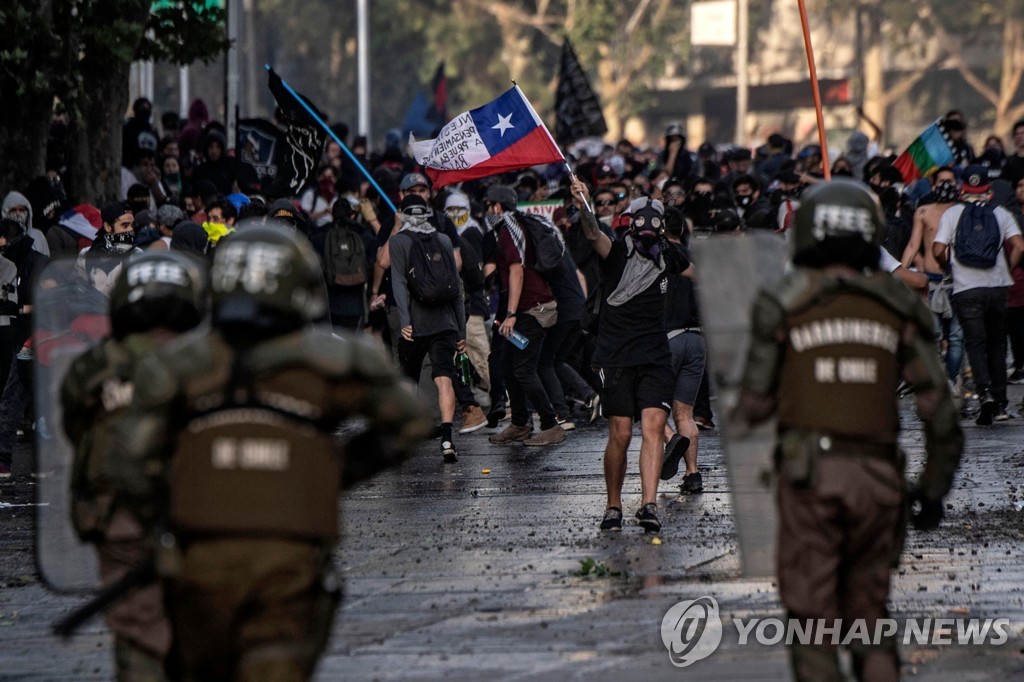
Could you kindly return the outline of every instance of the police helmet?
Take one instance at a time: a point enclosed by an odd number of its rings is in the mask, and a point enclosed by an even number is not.
[[[839,177],[829,181],[815,184],[802,193],[801,203],[796,212],[792,251],[797,254],[831,237],[860,237],[867,245],[878,246],[882,242],[886,228],[885,218],[877,198],[867,185],[851,178]]]
[[[158,327],[184,332],[198,325],[205,315],[207,291],[204,275],[197,264],[181,252],[163,250],[148,252],[122,262],[123,266],[110,294],[110,310],[112,337],[120,339],[132,334],[145,332]]]
[[[326,289],[319,261],[307,238],[294,231],[264,225],[237,232],[222,240],[216,251],[211,269],[212,323],[219,328],[247,329],[269,333],[283,333],[302,326],[323,316],[327,310]]]

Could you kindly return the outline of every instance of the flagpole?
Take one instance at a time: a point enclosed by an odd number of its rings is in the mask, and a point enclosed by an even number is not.
[[[337,135],[321,118],[296,92],[286,81],[280,79],[283,86],[329,136],[339,145],[342,150],[361,172],[377,192],[393,213],[398,213],[397,209],[391,200],[367,170]],[[265,64],[265,68],[268,72],[272,69],[269,64]]]
[[[807,14],[804,0],[798,0],[801,20],[813,97],[815,106],[820,148],[821,146],[823,172],[825,180],[831,180],[827,142],[825,131],[821,99],[815,64]]]

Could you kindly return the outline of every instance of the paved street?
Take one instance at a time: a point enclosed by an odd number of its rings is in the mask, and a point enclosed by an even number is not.
[[[460,463],[443,467],[434,442],[427,444],[413,460],[350,493],[342,504],[346,533],[338,561],[347,593],[317,679],[639,679],[789,679],[783,646],[738,645],[734,619],[782,616],[772,583],[740,580],[727,481],[717,431],[701,434],[700,459],[706,493],[680,498],[676,481],[663,486],[661,545],[629,523],[621,534],[601,534],[596,528],[605,502],[601,464],[605,423],[573,432],[564,444],[543,451],[487,444],[487,429],[459,439]],[[942,529],[927,535],[911,531],[891,601],[893,617],[1010,618],[1010,641],[1000,646],[904,646],[905,676],[928,680],[1022,679],[1024,672],[1024,419],[982,429],[965,420],[968,448]],[[98,619],[67,644],[48,635],[48,625],[80,602],[82,597],[50,595],[36,580],[31,560],[31,506],[33,479],[24,475],[0,488],[0,680],[110,679],[110,637]],[[685,669],[673,668],[659,634],[663,615],[674,603],[707,595],[719,601],[725,634],[719,651]],[[904,442],[913,472],[921,467],[921,430],[905,399]],[[630,519],[640,500],[636,467],[637,436],[632,447],[625,513]],[[1019,405],[1024,387],[1011,385],[1011,406]]]

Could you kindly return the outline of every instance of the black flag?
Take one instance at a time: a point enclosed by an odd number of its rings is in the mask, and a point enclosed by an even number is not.
[[[240,160],[254,167],[264,192],[270,192],[280,167],[284,144],[284,134],[271,122],[261,118],[238,119],[236,136],[238,155]]]
[[[327,137],[327,133],[284,86],[279,76],[271,69],[269,73],[269,87],[276,100],[278,109],[277,114],[279,122],[285,126],[285,148],[278,168],[273,190],[271,194],[276,197],[292,197],[297,195],[307,183],[319,164]],[[323,121],[323,116],[315,106],[304,96],[298,95]]]
[[[568,39],[566,39],[562,49],[559,81],[556,96],[556,138],[559,144],[565,146],[583,137],[604,135],[607,131],[607,127],[600,104],[590,84]]]

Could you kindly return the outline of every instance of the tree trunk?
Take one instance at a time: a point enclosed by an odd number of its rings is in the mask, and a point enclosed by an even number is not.
[[[863,106],[865,114],[881,128],[884,136],[887,129],[887,104],[885,96],[885,65],[883,61],[882,32],[882,24],[880,11],[876,6],[865,7],[862,14],[863,24]]]
[[[77,200],[101,206],[118,198],[121,166],[123,113],[128,107],[130,63],[111,63],[104,69],[90,74],[86,79],[87,91],[77,110],[77,116],[68,123],[72,126],[69,144],[69,170],[71,191]]]

